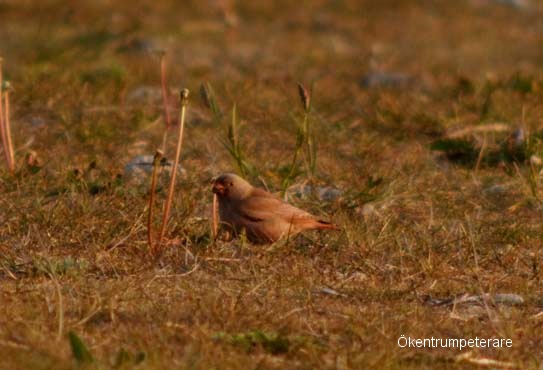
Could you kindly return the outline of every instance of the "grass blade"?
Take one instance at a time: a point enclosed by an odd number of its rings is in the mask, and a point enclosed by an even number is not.
[[[76,361],[78,365],[81,365],[91,363],[95,360],[92,355],[84,343],[78,335],[75,332],[71,331],[68,334],[68,338],[70,343],[71,351],[72,349],[72,354]]]

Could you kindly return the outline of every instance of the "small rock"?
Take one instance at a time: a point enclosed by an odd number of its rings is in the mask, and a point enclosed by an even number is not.
[[[526,138],[526,134],[525,130],[521,127],[519,127],[514,130],[511,134],[511,138],[515,147],[520,147],[525,144]]]
[[[152,53],[158,49],[156,45],[152,40],[139,38],[134,38],[123,44],[118,47],[117,51],[123,53],[141,53],[143,54],[148,53]]]
[[[529,7],[529,1],[527,0],[494,0],[494,2],[499,4],[508,6],[519,9],[525,9]]]
[[[154,155],[140,155],[133,158],[125,167],[125,176],[128,180],[140,185],[148,182],[153,170]],[[161,175],[164,176],[169,177],[173,166],[173,162],[163,158],[160,163],[161,169]],[[179,165],[178,166],[177,175],[186,176],[186,170]]]
[[[289,188],[287,192],[291,194],[301,198],[305,198],[313,194],[320,200],[330,202],[334,201],[338,199],[342,196],[343,192],[337,188],[326,186],[328,187],[314,187],[310,185],[294,185]]]
[[[140,86],[131,91],[127,95],[127,101],[134,103],[145,103],[149,104],[158,103],[162,101],[162,92],[160,87],[148,86]]]
[[[483,190],[484,193],[489,194],[501,194],[506,193],[508,189],[506,186],[498,184],[494,184]]]
[[[36,127],[42,127],[46,125],[46,122],[44,118],[38,116],[30,118],[30,122],[31,126]]]
[[[330,187],[319,187],[315,190],[317,190],[317,195],[321,200],[328,201],[334,201],[341,197],[342,195],[342,191],[338,189]]]
[[[375,204],[370,203],[366,203],[361,206],[356,207],[355,210],[356,213],[362,216],[365,222],[369,222],[370,220],[381,219],[383,218],[382,214],[381,214],[377,208],[378,208]],[[379,208],[383,209],[382,205]]]
[[[399,73],[374,72],[367,73],[360,81],[361,86],[365,88],[399,88],[406,87],[412,83],[413,79],[412,77],[405,74]]]
[[[528,10],[531,6],[530,0],[471,0],[472,4],[478,6],[488,6],[492,5],[505,6],[518,10]]]

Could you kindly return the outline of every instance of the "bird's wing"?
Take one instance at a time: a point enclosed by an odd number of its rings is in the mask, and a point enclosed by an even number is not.
[[[286,222],[291,223],[296,223],[302,220],[315,219],[316,217],[305,211],[291,205],[283,201],[279,198],[261,189],[254,189],[251,195],[241,202],[239,211],[244,217],[251,221],[256,222],[279,217]]]

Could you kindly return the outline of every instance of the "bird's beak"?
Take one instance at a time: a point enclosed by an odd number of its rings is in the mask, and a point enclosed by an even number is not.
[[[216,182],[214,182],[212,188],[212,192],[219,195],[224,195],[226,190],[224,185]]]

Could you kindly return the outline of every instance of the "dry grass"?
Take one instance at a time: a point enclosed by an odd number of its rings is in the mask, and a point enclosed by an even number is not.
[[[0,3],[0,49],[5,75],[18,88],[10,95],[12,133],[16,159],[32,152],[32,165],[19,161],[14,175],[1,162],[0,184],[0,369],[141,368],[249,369],[477,368],[482,362],[462,360],[459,349],[398,348],[400,334],[417,338],[511,338],[513,348],[471,350],[474,359],[486,358],[528,369],[540,369],[543,360],[542,187],[537,165],[499,151],[507,141],[507,133],[484,132],[485,149],[479,162],[482,134],[473,132],[474,156],[446,158],[429,149],[432,143],[453,131],[484,124],[503,123],[537,133],[543,124],[543,9],[539,1],[526,11],[488,1],[441,1],[245,2],[230,6],[228,2],[207,2],[91,1],[75,3],[26,0]],[[236,143],[253,170],[251,182],[279,192],[287,174],[296,185],[309,179],[303,163],[291,174],[298,125],[304,118],[296,85],[299,80],[312,87],[310,120],[318,155],[313,184],[340,188],[344,195],[336,201],[321,201],[313,194],[291,201],[313,212],[328,215],[344,229],[338,233],[309,234],[303,238],[261,247],[238,240],[229,243],[212,240],[210,177],[238,166],[225,146],[230,116],[218,119],[194,96],[189,107],[181,162],[187,173],[178,180],[168,231],[169,245],[157,262],[149,258],[146,231],[149,180],[140,188],[123,177],[124,166],[134,155],[151,154],[161,145],[164,131],[160,69],[150,47],[168,52],[168,86],[198,91],[202,82],[210,81],[222,113],[236,106]],[[464,293],[517,293],[525,299],[521,306],[439,307],[424,304],[423,296],[446,297]],[[405,74],[379,88],[363,77],[372,71]],[[158,181],[157,204],[163,204],[168,183]],[[521,151],[542,154],[536,140]],[[152,87],[150,96],[135,93],[142,87]],[[180,108],[173,103],[169,110],[174,118]],[[172,139],[165,153],[175,152]],[[496,161],[488,156],[495,147]]]

